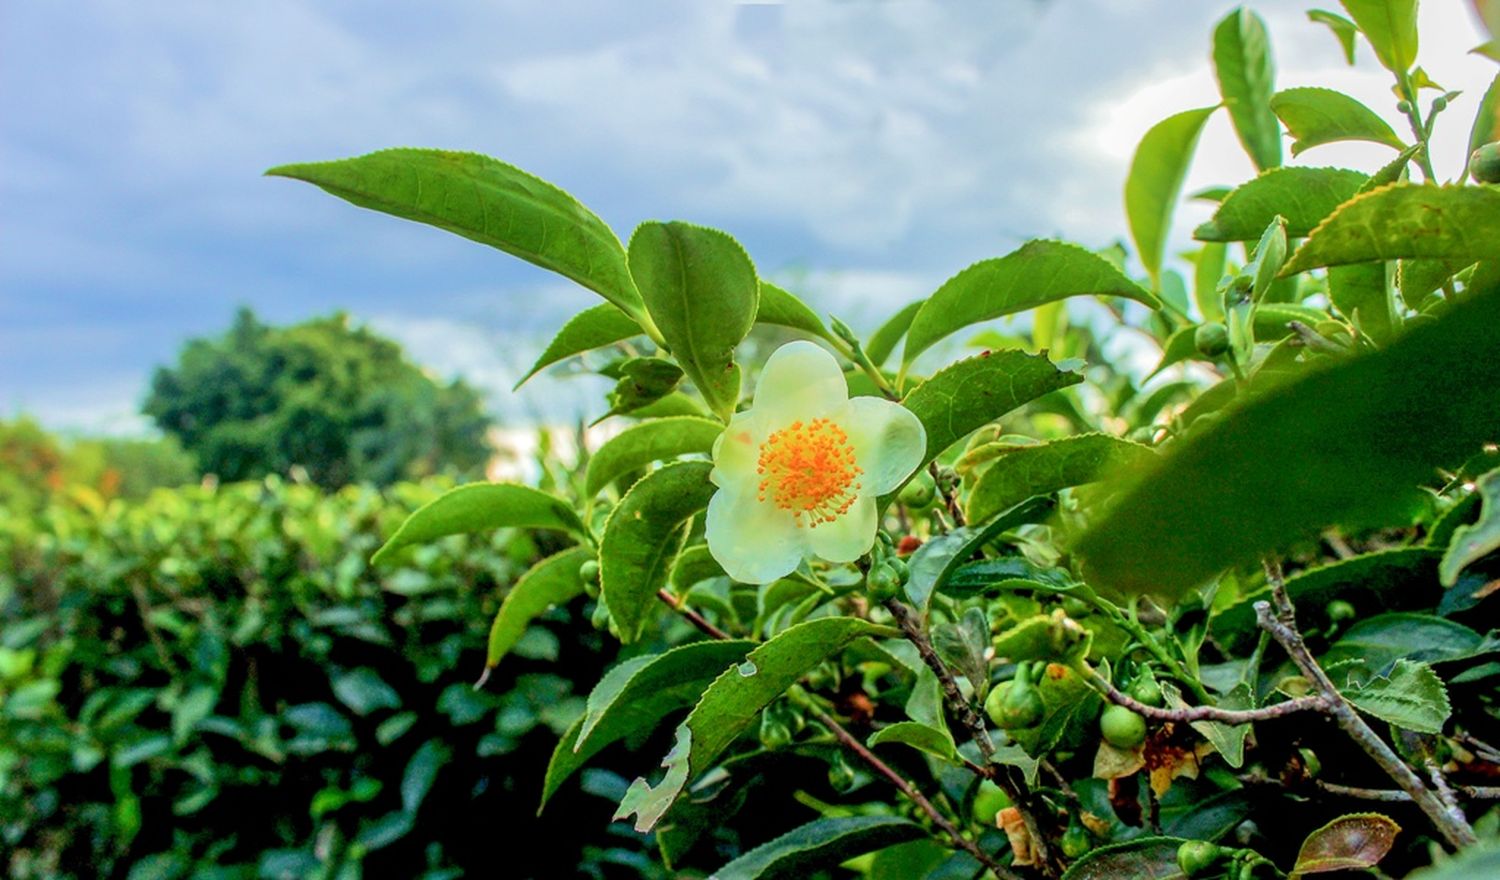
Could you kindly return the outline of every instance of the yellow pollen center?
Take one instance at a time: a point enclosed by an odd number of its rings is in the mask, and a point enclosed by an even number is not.
[[[758,500],[770,501],[778,508],[792,512],[798,524],[813,527],[836,520],[851,508],[861,485],[857,480],[862,471],[856,464],[854,451],[845,432],[830,420],[819,418],[806,423],[799,421],[771,434],[760,447],[757,472],[761,477],[758,489]]]

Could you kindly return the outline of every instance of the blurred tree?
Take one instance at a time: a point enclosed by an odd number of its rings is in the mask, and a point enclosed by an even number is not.
[[[193,339],[186,344],[175,367],[157,370],[143,411],[196,457],[202,470],[228,480],[249,479],[301,466],[316,484],[332,487],[360,481],[380,485],[439,472],[470,476],[481,471],[491,452],[484,438],[490,423],[477,392],[460,381],[442,386],[406,359],[398,344],[355,325],[342,313],[283,328],[262,324],[249,309],[241,309],[228,333],[218,339]]]
[[[58,494],[81,486],[93,491],[101,501],[116,498],[143,500],[154,488],[178,486],[196,481],[199,475],[192,459],[173,438],[60,438],[46,430],[31,417],[21,416],[9,421],[0,421],[0,507],[12,515],[23,516],[36,513]]]

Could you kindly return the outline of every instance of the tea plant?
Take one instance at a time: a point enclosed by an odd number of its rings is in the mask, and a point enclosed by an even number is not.
[[[363,206],[447,229],[564,275],[604,298],[561,328],[531,372],[574,358],[618,383],[597,412],[633,423],[596,450],[579,492],[561,495],[513,484],[464,485],[414,513],[374,557],[381,564],[439,536],[507,527],[551,530],[575,543],[534,566],[509,592],[491,630],[489,667],[501,662],[535,613],[578,600],[626,647],[555,749],[540,798],[543,806],[604,748],[671,730],[671,749],[645,758],[618,808],[673,867],[726,863],[713,877],[804,876],[841,863],[875,877],[1275,877],[1372,866],[1401,873],[1458,849],[1475,851],[1424,876],[1459,877],[1495,853],[1497,637],[1476,628],[1492,617],[1500,528],[1500,188],[1495,188],[1500,78],[1477,103],[1469,164],[1449,183],[1436,172],[1465,158],[1430,155],[1432,128],[1462,105],[1418,66],[1416,0],[1343,0],[1343,12],[1310,11],[1350,61],[1368,52],[1394,77],[1395,107],[1374,109],[1326,87],[1277,88],[1266,26],[1252,11],[1235,9],[1214,28],[1211,53],[1223,103],[1173,114],[1143,136],[1125,183],[1125,210],[1141,276],[1117,252],[1044,239],[970,266],[863,338],[764,278],[729,234],[681,222],[642,222],[627,243],[565,191],[488,156],[411,148],[273,169]],[[1245,183],[1192,195],[1218,204],[1182,274],[1168,260],[1171,221],[1200,131],[1225,112],[1260,174]],[[810,758],[826,765],[833,796],[798,795],[812,820],[750,850],[718,847],[741,810],[791,810],[756,797],[764,778],[799,772]],[[1329,143],[1364,139],[1391,148],[1386,166],[1363,170],[1282,164],[1285,137],[1292,157]],[[1160,364],[1145,381],[1105,359],[1101,339],[1128,330],[1160,346]],[[1027,336],[980,330],[981,354],[941,363],[945,339],[1022,312],[1031,318]],[[737,356],[758,326],[799,335],[760,366]],[[1109,319],[1080,323],[1063,305],[1073,298],[1101,304]],[[696,638],[673,638],[669,618],[691,621]]]

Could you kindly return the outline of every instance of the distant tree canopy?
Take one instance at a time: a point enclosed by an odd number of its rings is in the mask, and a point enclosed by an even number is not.
[[[270,327],[242,308],[229,332],[217,339],[190,339],[174,367],[157,370],[143,411],[195,456],[202,470],[226,480],[249,479],[302,466],[313,481],[328,488],[358,481],[381,485],[444,471],[465,475],[481,471],[490,454],[485,435],[490,423],[477,392],[460,381],[441,386],[406,358],[398,344],[352,324],[344,313],[285,327]]]

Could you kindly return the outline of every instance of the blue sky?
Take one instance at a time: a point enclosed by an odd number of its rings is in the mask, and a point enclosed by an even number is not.
[[[1006,253],[1028,237],[1060,236],[1098,247],[1125,235],[1120,193],[1130,154],[1143,131],[1168,113],[1217,102],[1208,60],[1210,28],[1231,4],[1196,0],[1006,0],[1002,2],[551,2],[272,2],[253,4],[118,0],[72,4],[11,0],[0,7],[0,414],[30,412],[54,428],[131,433],[145,426],[136,412],[154,366],[171,362],[186,337],[222,332],[241,303],[280,323],[344,309],[402,341],[417,361],[484,387],[495,410],[510,423],[589,411],[587,385],[543,377],[515,395],[508,388],[567,316],[597,301],[592,294],[500,253],[431,229],[358,210],[301,183],[260,177],[266,167],[410,144],[476,150],[500,157],[567,188],[625,236],[640,219],[687,219],[729,230],[744,243],[765,276],[781,280],[863,329],[975,260]],[[1329,32],[1306,21],[1302,2],[1252,3],[1270,22],[1282,86],[1326,84],[1362,97],[1393,118],[1387,77],[1363,46],[1357,68],[1346,67]],[[1495,65],[1463,53],[1481,39],[1459,0],[1427,0],[1421,61],[1445,87],[1463,89],[1436,149],[1440,174],[1456,174],[1474,107]],[[1221,113],[1205,135],[1188,186],[1240,182],[1252,172]],[[1386,147],[1356,145],[1315,148],[1297,162],[1373,169],[1390,157]],[[1186,241],[1201,206],[1178,215],[1176,240]]]

